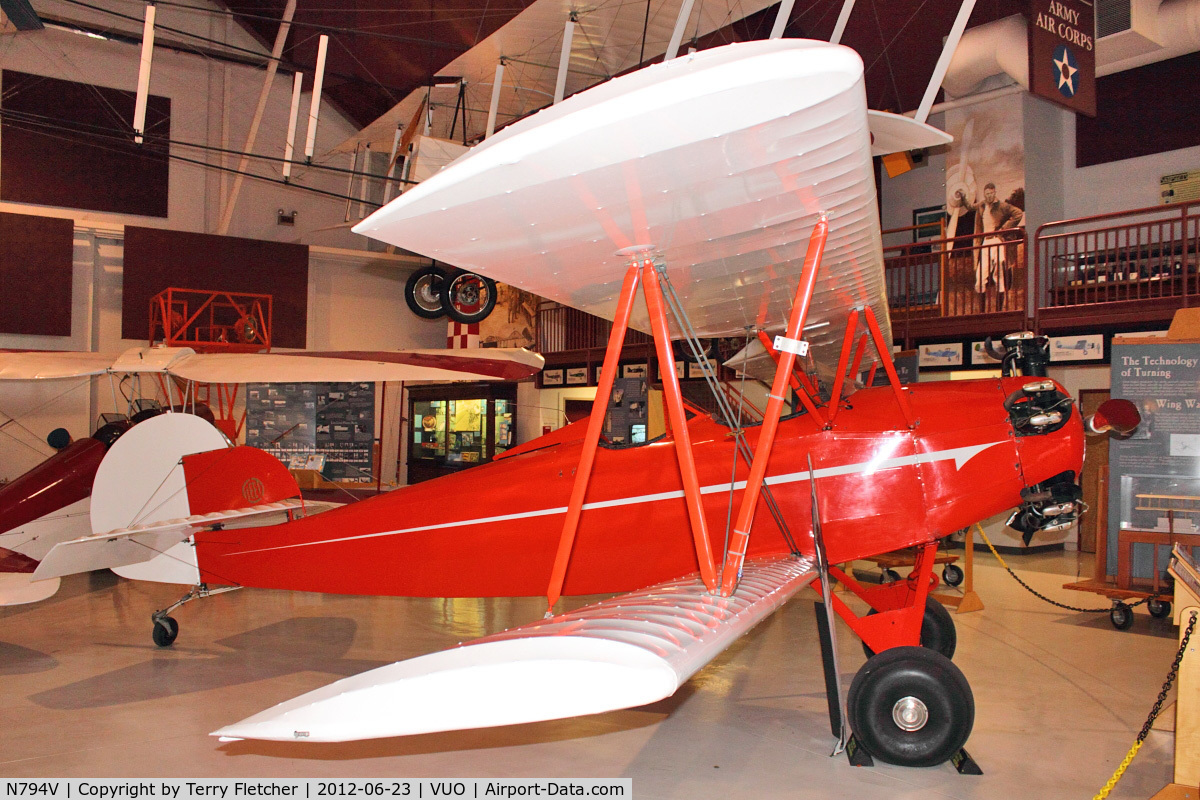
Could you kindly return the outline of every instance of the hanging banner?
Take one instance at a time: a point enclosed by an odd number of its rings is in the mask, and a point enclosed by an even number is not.
[[[1096,117],[1095,44],[1095,17],[1093,5],[1089,0],[1032,0],[1029,34],[1029,76],[1031,93],[1090,117]]]

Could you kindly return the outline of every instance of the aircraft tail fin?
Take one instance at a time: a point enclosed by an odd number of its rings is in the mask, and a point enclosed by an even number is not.
[[[257,523],[286,521],[301,505],[299,488],[287,468],[274,457],[252,447],[227,447],[222,436],[215,450],[209,434],[220,435],[207,423],[182,415],[165,415],[139,424],[115,444],[98,471],[92,497],[92,534],[58,544],[43,558],[33,575],[38,580],[109,567],[126,578],[192,585],[199,582],[198,564],[189,538],[194,532],[219,526],[244,525],[252,517]],[[161,419],[175,417],[152,436],[129,438]],[[188,432],[202,434],[189,441]]]

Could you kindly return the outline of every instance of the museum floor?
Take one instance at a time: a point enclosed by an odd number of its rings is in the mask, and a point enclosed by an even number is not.
[[[968,748],[986,773],[980,777],[959,776],[952,768],[851,767],[831,751],[811,594],[807,590],[692,679],[675,697],[651,706],[575,720],[339,745],[216,742],[208,732],[338,678],[535,619],[543,609],[537,599],[479,601],[347,597],[250,590],[208,598],[176,612],[182,631],[174,648],[159,650],[150,641],[149,613],[177,597],[177,587],[128,582],[106,572],[65,580],[60,594],[41,604],[0,609],[0,777],[629,777],[636,798],[1049,798],[1090,797],[1101,788],[1130,746],[1153,703],[1176,647],[1174,628],[1139,609],[1131,631],[1114,631],[1106,616],[1063,612],[1027,594],[986,553],[977,557],[976,585],[987,609],[956,617],[959,641],[956,659],[973,685],[978,717]],[[1173,706],[1150,737],[1112,797],[1148,798],[1171,780]],[[1065,577],[1091,573],[1089,558],[1070,552],[1011,558],[1031,585],[1071,604],[1100,606],[1103,599],[1058,589]],[[843,670],[850,674],[864,661],[859,642],[842,626],[839,651]]]

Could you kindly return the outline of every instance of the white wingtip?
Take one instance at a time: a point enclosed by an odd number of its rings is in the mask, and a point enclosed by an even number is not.
[[[533,722],[602,712],[642,705],[670,696],[678,687],[680,678],[666,661],[635,645],[566,635],[477,643],[400,662],[348,678],[296,698],[210,734],[222,740],[245,739],[284,741],[338,742]]]

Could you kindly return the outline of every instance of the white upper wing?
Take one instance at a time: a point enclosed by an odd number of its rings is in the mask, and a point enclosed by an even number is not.
[[[111,354],[67,351],[0,351],[0,380],[26,380],[37,379],[44,380],[79,377],[105,373],[117,357]]]
[[[540,355],[520,348],[476,348],[464,350],[421,349],[401,351],[356,351],[199,354],[188,348],[134,348],[118,356],[92,353],[60,352],[0,352],[0,380],[32,380],[86,376],[106,373],[166,373],[188,380],[211,383],[282,382],[328,382],[518,380],[540,371],[545,361]]]
[[[888,334],[881,247],[861,60],[853,50],[820,42],[784,39],[723,46],[658,64],[590,89],[509,127],[356,226],[358,232],[506,282],[599,316],[612,318],[629,257],[621,252],[641,245],[662,258],[700,336],[741,334],[747,326],[777,327],[787,318],[811,229],[822,212],[828,214],[830,229],[823,271],[808,322],[831,322],[811,337],[817,346],[839,340],[848,307],[870,303]],[[646,330],[647,315],[635,305],[632,326]]]

